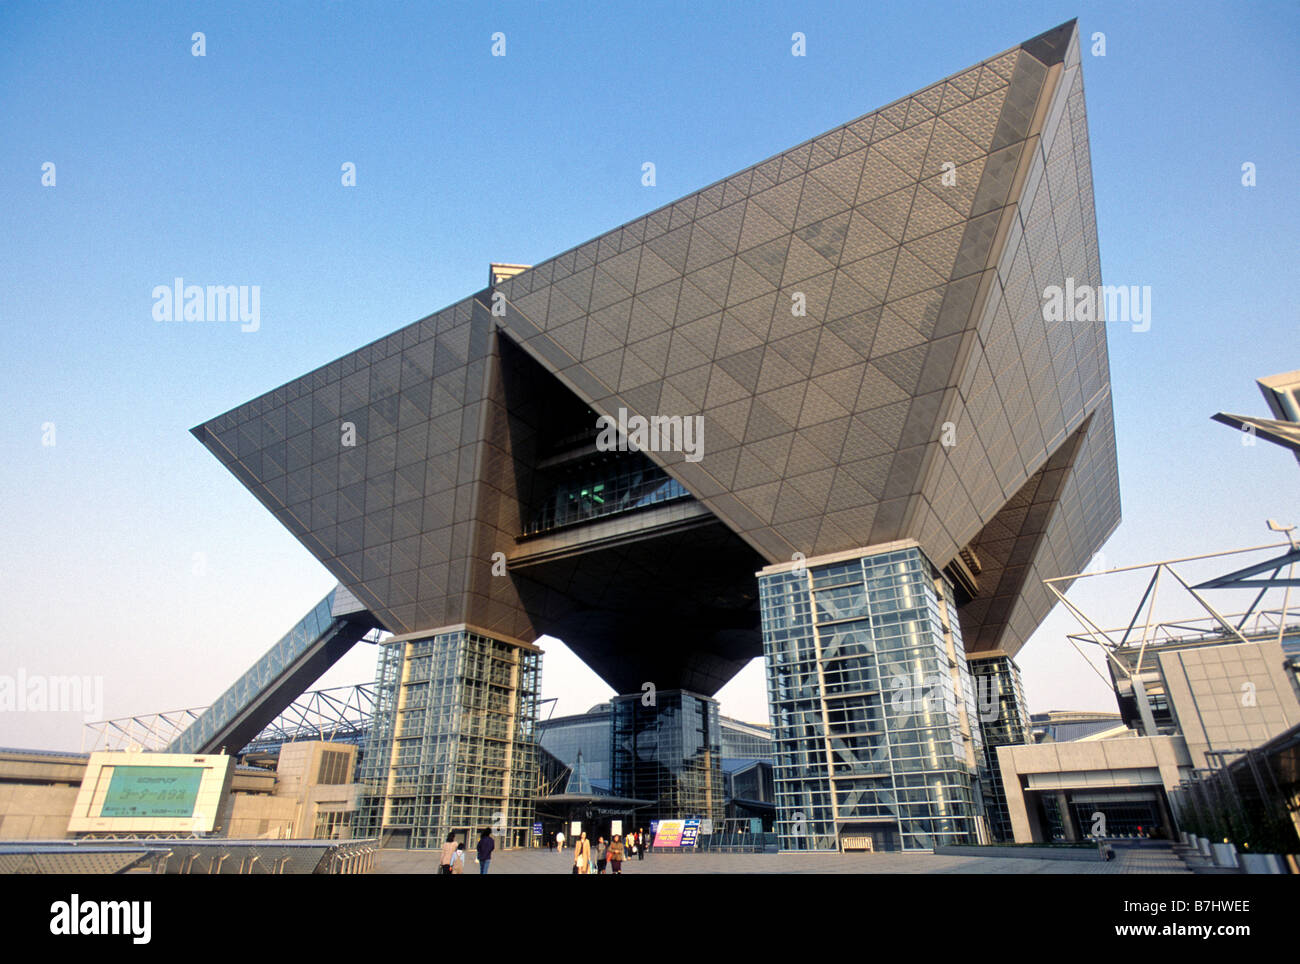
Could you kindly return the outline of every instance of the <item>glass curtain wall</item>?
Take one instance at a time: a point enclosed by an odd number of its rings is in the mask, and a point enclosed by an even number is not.
[[[656,801],[653,807],[637,816],[649,820],[701,817],[720,823],[725,812],[725,790],[722,777],[719,714],[716,700],[681,690],[655,692],[653,705],[645,704],[641,693],[613,699],[611,724],[613,793],[617,796]]]
[[[1005,654],[973,655],[968,662],[976,687],[979,724],[984,746],[983,771],[984,798],[991,837],[998,842],[1012,842],[1014,837],[997,755],[997,747],[1029,743],[1029,723],[1019,669],[1015,662]]]
[[[978,842],[980,813],[976,780],[979,740],[973,687],[962,647],[950,585],[917,548],[905,548],[843,561],[774,571],[759,577],[771,715],[774,729],[777,830],[783,850],[835,850],[848,838],[868,838],[873,849],[928,850],[939,844]]]
[[[533,805],[538,781],[535,738],[540,666],[539,652],[468,630],[458,630],[388,646],[381,654],[377,684],[381,697],[393,709],[389,731],[377,726],[363,771],[364,792],[359,818],[367,835],[397,838],[413,848],[437,848],[450,832],[472,833],[491,826],[500,847],[526,846],[530,841]]]

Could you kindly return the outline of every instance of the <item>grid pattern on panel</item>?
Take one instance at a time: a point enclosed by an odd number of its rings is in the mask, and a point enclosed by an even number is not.
[[[468,832],[476,840],[476,830],[492,827],[499,846],[524,847],[530,840],[533,808],[538,781],[535,734],[540,665],[540,654],[463,629],[391,646],[382,654],[377,685],[393,707],[391,732],[378,735],[375,759],[365,761],[360,818],[368,831],[378,836],[401,833],[412,848],[437,848],[450,832]]]
[[[549,721],[539,724],[539,745],[567,766],[573,769],[581,759],[588,780],[606,785],[611,776],[611,756],[610,725],[608,711],[599,714],[585,717],[573,717],[557,721]]]
[[[1041,290],[1068,279],[1101,283],[1077,28],[1071,22],[496,284],[509,309],[500,320],[470,297],[202,425],[194,432],[386,627],[398,633],[469,621],[504,636],[532,638],[532,617],[512,579],[492,578],[486,559],[510,548],[527,523],[535,425],[508,397],[512,369],[496,329],[597,413],[703,417],[703,460],[689,463],[682,452],[649,453],[674,479],[770,562],[914,537],[936,562],[951,559],[1088,416],[1096,416],[1020,598],[995,627],[1011,652],[1047,611],[1037,580],[1092,552],[1119,521],[1104,323],[1047,326],[1040,315]],[[935,446],[945,421],[957,425],[959,443],[949,450]],[[1009,225],[996,265],[989,265],[994,242]],[[1059,77],[1048,104],[1041,104],[1049,77]],[[1019,173],[1026,173],[1020,197],[1009,196]]]
[[[1042,62],[1017,48],[728,178],[504,282],[498,288],[513,306],[506,327],[527,351],[553,369],[604,415],[625,407],[634,414],[703,415],[706,441],[703,461],[692,465],[671,451],[654,456],[690,490],[770,559],[845,549],[900,536],[906,499],[917,491],[923,451],[936,441],[940,398],[950,386],[959,342],[1046,74]]]
[[[1081,570],[1119,522],[1120,509],[1104,320],[1044,321],[1041,301],[1047,286],[1098,286],[1101,282],[1082,79],[1076,39],[1067,53],[1042,136],[1035,147],[990,298],[984,307],[951,417],[959,442],[940,456],[933,469],[932,504],[946,507],[930,541],[957,547],[992,537],[1015,541],[1017,535],[1004,525],[1037,472],[1067,450],[1086,421],[1087,427],[1042,518],[1031,519],[1030,552],[1016,556],[1013,577],[996,598],[980,598],[962,608],[963,623],[971,649],[999,649],[1014,655],[1052,606],[1040,580]],[[980,584],[1004,582],[1000,563]],[[980,558],[1002,559],[997,547],[989,547]],[[990,526],[1003,529],[1002,537],[988,531]]]
[[[978,695],[974,679],[965,656],[965,649],[953,588],[942,575],[935,574],[934,587],[941,598],[940,607],[944,615],[943,628],[955,687],[964,697],[964,721],[962,725],[963,740],[968,740],[966,759],[968,769],[977,770],[985,752],[985,743],[982,730],[978,724],[979,718]]]
[[[769,733],[760,735],[730,724],[729,720],[723,717],[721,732],[723,758],[770,760],[772,755],[772,741]]]
[[[461,463],[462,478],[474,482],[464,490],[472,496],[464,509],[457,502],[458,521],[472,521],[472,526],[454,527],[451,534],[458,539],[451,545],[454,553],[469,548],[464,560],[466,621],[509,637],[530,640],[536,637],[530,613],[520,599],[514,580],[496,575],[488,562],[498,553],[510,554],[525,528],[536,479],[539,431],[554,414],[550,406],[540,403],[534,393],[520,390],[530,383],[540,369],[497,332],[489,340],[489,368],[481,444],[476,464]],[[476,319],[486,326],[495,327],[489,312],[476,304]],[[424,538],[437,539],[437,533]]]
[[[1083,571],[1096,551],[1116,528],[1120,515],[1117,467],[1115,457],[1113,418],[1108,397],[1105,405],[1099,408],[1089,427],[1038,549],[1030,563],[1023,590],[1012,606],[1002,648],[1014,653],[1032,634],[1052,606],[1054,599],[1042,584],[1042,580]],[[1069,587],[1061,583],[1062,592]]]
[[[969,668],[975,682],[981,734],[983,739],[982,780],[986,810],[991,834],[995,842],[1013,842],[1014,838],[996,747],[1029,743],[1029,722],[1019,668],[1012,659],[1004,655],[969,660]]]
[[[359,838],[379,838],[382,832],[397,718],[397,710],[404,664],[405,646],[400,643],[382,642],[378,645],[373,721],[359,766],[360,797],[354,823]]]
[[[1007,615],[1022,596],[1039,592],[1040,584],[1029,580],[1031,559],[1045,546],[1050,522],[1060,509],[1061,493],[1088,427],[1087,423],[1075,431],[1025,483],[971,541],[970,545],[982,568],[979,574],[979,596],[967,603],[962,612],[963,634],[970,652],[994,649],[1004,633]]]
[[[610,731],[612,792],[617,796],[655,801],[643,814],[646,821],[696,817],[721,822],[725,812],[725,789],[722,778],[721,731],[717,700],[677,689],[657,692],[653,705],[645,705],[640,694],[615,698],[611,703]]]
[[[928,850],[941,843],[972,842],[978,838],[970,721],[975,708],[971,684],[955,656],[961,645],[948,589],[918,549],[904,549],[803,571],[760,577],[765,652],[774,732],[777,829],[784,850],[838,849],[840,833],[871,835],[877,849]]]
[[[813,636],[810,595],[806,573],[794,572],[763,576],[759,579],[765,663],[773,734],[776,829],[783,850],[838,850],[838,838],[831,799],[830,773],[826,745],[826,727],[822,712],[817,649]]]
[[[1060,496],[1060,509],[1051,517],[1043,546],[1031,564],[1034,594],[1024,594],[1012,612],[1008,635],[1015,646],[1027,639],[1052,604],[1040,580],[1082,571],[1091,557],[1120,522],[1118,472],[1104,323],[1076,326],[1080,336],[1075,345],[1084,399],[1097,398],[1088,430]],[[1083,246],[1062,247],[1062,269],[1069,276],[1087,278],[1090,284],[1101,284],[1082,75],[1077,68],[1077,50],[1072,49],[1066,66],[1075,68],[1060,130],[1052,145],[1052,152],[1070,150],[1073,154],[1074,185],[1067,180],[1055,195],[1068,198],[1071,187],[1078,187],[1079,214],[1083,224]]]
[[[492,325],[480,304],[469,298],[196,428],[195,433],[388,629],[399,632],[462,620],[481,417]]]

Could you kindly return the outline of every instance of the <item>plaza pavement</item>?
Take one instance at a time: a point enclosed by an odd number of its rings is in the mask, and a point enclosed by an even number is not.
[[[1048,859],[1033,857],[975,857],[922,854],[729,854],[711,853],[651,854],[643,861],[633,860],[624,864],[625,875],[694,874],[1129,874],[1183,874],[1191,872],[1168,845],[1147,845],[1139,848],[1117,847],[1115,859],[1109,862]],[[568,874],[571,863],[571,849],[562,853],[544,850],[498,851],[492,862],[489,874]],[[428,874],[437,873],[438,851],[384,850],[378,855],[376,874]],[[478,872],[471,853],[466,869],[467,876]]]

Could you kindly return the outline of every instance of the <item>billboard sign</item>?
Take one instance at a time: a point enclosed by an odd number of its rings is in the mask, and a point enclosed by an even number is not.
[[[232,757],[222,754],[197,755],[134,751],[98,751],[90,755],[67,828],[71,833],[102,832],[212,833],[218,816],[228,799],[233,774]]]
[[[106,818],[129,817],[169,818],[192,817],[197,796],[205,771],[205,767],[153,766],[118,766],[113,768],[108,789],[100,810],[100,816]]]

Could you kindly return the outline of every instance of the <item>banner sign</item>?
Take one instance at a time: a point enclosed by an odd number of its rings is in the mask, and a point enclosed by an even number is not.
[[[653,844],[657,848],[678,847],[682,846],[682,840],[685,824],[684,820],[660,820],[658,824]]]
[[[652,829],[655,833],[654,846],[658,848],[683,847],[695,847],[701,828],[701,820],[695,818],[684,820],[662,820],[657,823],[657,830],[652,822]]]

